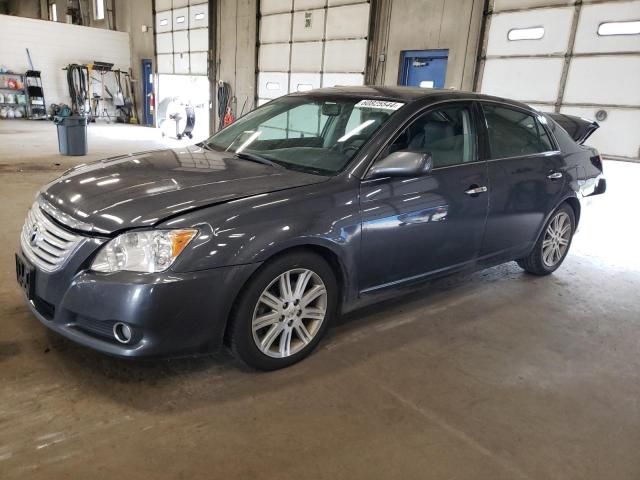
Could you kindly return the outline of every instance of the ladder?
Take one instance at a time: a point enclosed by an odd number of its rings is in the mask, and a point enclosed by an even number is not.
[[[40,71],[28,70],[25,74],[25,87],[27,95],[27,110],[26,115],[28,119],[47,119],[46,104],[42,84]]]

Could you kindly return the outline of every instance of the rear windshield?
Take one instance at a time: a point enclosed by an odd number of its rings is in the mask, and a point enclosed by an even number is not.
[[[405,103],[365,99],[333,99],[292,96],[274,100],[241,118],[206,141],[204,145],[213,149],[237,154],[244,153],[254,155],[289,168],[322,174],[333,174],[343,169],[362,147],[389,118],[393,113],[402,107]]]

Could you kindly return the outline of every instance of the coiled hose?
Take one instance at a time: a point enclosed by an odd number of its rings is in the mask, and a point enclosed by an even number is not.
[[[84,114],[88,95],[88,91],[87,87],[88,83],[86,69],[83,65],[75,64],[69,64],[67,67],[67,81],[72,107],[73,113],[80,114]]]

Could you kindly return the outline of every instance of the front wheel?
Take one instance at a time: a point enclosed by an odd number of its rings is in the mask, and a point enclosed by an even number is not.
[[[260,370],[274,370],[288,366],[306,357],[318,344],[335,314],[338,294],[335,276],[331,268],[323,258],[312,253],[300,251],[284,255],[265,264],[249,282],[237,302],[231,320],[229,339],[232,353],[247,365]]]
[[[533,250],[528,256],[517,261],[520,267],[529,273],[536,275],[547,275],[555,271],[563,262],[569,250],[575,229],[575,215],[573,210],[568,204],[564,203],[554,212],[548,221]]]

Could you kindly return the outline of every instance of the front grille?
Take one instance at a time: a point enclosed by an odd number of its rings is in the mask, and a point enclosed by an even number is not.
[[[27,216],[21,235],[21,246],[24,254],[38,269],[48,272],[53,272],[62,267],[71,254],[82,241],[83,237],[61,228],[52,222],[40,209],[37,203],[34,203]]]

